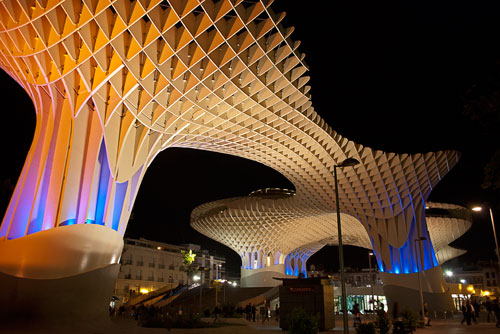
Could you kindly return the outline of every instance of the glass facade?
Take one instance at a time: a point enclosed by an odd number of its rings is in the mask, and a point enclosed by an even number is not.
[[[384,310],[387,311],[387,302],[385,296],[381,296],[375,295],[373,296],[374,300],[371,303],[371,295],[348,295],[347,298],[347,307],[350,313],[356,301],[359,305],[360,310],[363,314],[370,313],[377,309],[383,302],[384,306]],[[341,296],[335,296],[335,313],[337,314],[342,311],[342,307]]]

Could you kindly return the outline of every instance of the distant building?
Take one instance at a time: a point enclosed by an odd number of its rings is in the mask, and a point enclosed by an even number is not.
[[[199,269],[198,275],[202,284],[207,283],[215,279],[225,278],[225,258],[212,255],[206,250],[201,250],[200,246],[191,244],[181,245],[174,245],[148,240],[142,238],[136,239],[124,238],[124,247],[121,259],[121,266],[119,275],[115,285],[115,295],[126,302],[128,298],[142,293],[146,293],[167,286],[174,288],[179,285],[188,283],[187,275],[183,270],[182,264],[183,258],[181,251],[185,251],[192,250],[196,255],[195,262]]]
[[[375,267],[371,273],[369,269],[356,269],[347,267],[345,270],[345,277],[347,297],[347,308],[352,310],[354,303],[358,303],[362,313],[371,313],[383,304],[387,307],[387,300],[382,289],[383,283],[378,271]],[[341,303],[340,272],[326,272],[322,265],[315,266],[313,263],[307,272],[307,277],[329,277],[333,280],[334,288],[334,307],[336,314],[342,310]]]
[[[479,296],[492,295],[499,296],[500,292],[498,284],[500,283],[498,267],[495,261],[479,261],[473,264],[461,263],[457,259],[449,262],[444,265],[444,273],[446,282],[452,285],[460,285],[460,287],[468,289],[467,294]]]

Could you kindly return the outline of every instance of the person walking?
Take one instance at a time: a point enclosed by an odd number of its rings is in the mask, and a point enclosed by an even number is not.
[[[470,300],[471,306],[472,308],[471,313],[471,317],[472,321],[476,324],[478,324],[478,322],[476,316],[476,307],[474,305],[475,301]]]
[[[480,311],[481,305],[479,303],[477,298],[476,297],[473,301],[474,313],[474,317],[476,324],[479,319],[480,315]]]
[[[359,305],[356,301],[353,306],[352,312],[354,317],[354,321],[353,325],[356,329],[361,323],[361,314],[360,310]]]
[[[431,323],[431,321],[428,310],[428,306],[427,302],[424,302],[424,321],[426,326],[431,326],[430,321]]]
[[[471,303],[470,299],[469,298],[466,302],[465,312],[465,316],[467,325],[471,325],[471,320],[473,316],[474,312],[474,309]]]
[[[494,312],[496,319],[496,328],[500,328],[500,304],[498,300],[499,299],[495,299],[492,303],[492,311]]]
[[[257,306],[253,305],[251,307],[252,321],[255,322],[256,320],[256,307]]]
[[[463,315],[463,319],[461,320],[461,324],[465,324],[463,323],[466,322],[467,319],[466,318],[467,307],[466,304],[466,300],[463,300],[462,303],[461,310]]]
[[[487,298],[484,304],[487,312],[487,321],[489,324],[490,320],[492,320],[494,315],[492,307],[492,301],[488,298]]]
[[[251,303],[248,303],[245,308],[246,318],[247,321],[251,321]]]
[[[266,301],[268,300],[264,300],[263,313],[262,323],[263,323],[267,320],[269,320],[270,314],[270,307],[268,302]]]
[[[219,322],[220,324],[220,317],[219,319],[221,311],[218,304],[217,304],[214,309],[213,314],[214,312],[214,321],[213,323]]]

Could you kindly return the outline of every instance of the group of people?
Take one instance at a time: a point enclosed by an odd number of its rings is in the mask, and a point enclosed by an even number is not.
[[[461,308],[463,316],[461,323],[462,324],[466,323],[467,325],[471,325],[473,321],[477,325],[480,314],[481,307],[484,306],[487,312],[487,322],[489,322],[496,318],[496,327],[500,329],[500,302],[496,299],[492,300],[488,299],[480,305],[479,301],[476,299],[467,299],[462,301],[462,305]]]
[[[270,321],[272,317],[271,307],[269,301],[265,300],[262,307],[260,307],[260,316],[263,324],[266,321]],[[248,303],[244,309],[244,313],[246,314],[246,320],[251,322],[255,322],[256,320],[256,316],[257,310],[256,305],[251,303]],[[279,306],[280,305],[276,304],[275,309],[275,320],[279,322]]]
[[[246,320],[255,322],[256,320],[256,306],[250,302],[250,303],[247,304],[245,308]]]

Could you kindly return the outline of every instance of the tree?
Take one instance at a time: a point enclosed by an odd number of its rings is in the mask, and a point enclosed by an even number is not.
[[[183,259],[182,268],[184,272],[186,272],[188,279],[188,283],[189,285],[189,281],[193,276],[199,270],[199,266],[196,266],[194,263],[196,255],[196,254],[191,251],[193,250],[189,250],[189,252],[184,251],[186,250],[181,250],[181,254],[183,255]]]

